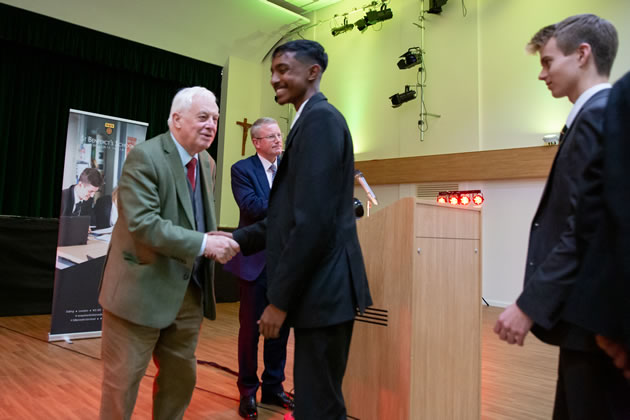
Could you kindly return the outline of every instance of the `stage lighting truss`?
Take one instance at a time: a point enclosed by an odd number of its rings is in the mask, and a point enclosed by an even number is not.
[[[483,204],[484,200],[483,193],[479,190],[469,190],[465,191],[449,191],[439,192],[437,198],[437,202],[440,204],[448,204],[454,206],[466,206],[471,205],[474,207],[479,207]]]

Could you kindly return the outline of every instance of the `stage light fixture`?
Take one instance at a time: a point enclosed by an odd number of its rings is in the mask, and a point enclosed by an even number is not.
[[[481,191],[479,190],[468,190],[466,191],[447,191],[439,192],[437,198],[437,202],[440,204],[446,204],[454,206],[460,205],[464,206],[468,206],[472,203],[475,208],[481,206],[485,200]]]
[[[401,59],[397,63],[398,68],[402,70],[407,69],[413,67],[422,63],[422,50],[418,47],[410,47],[408,51],[401,55]]]
[[[354,24],[349,24],[346,17],[345,19],[344,17],[344,21],[342,26],[336,27],[331,30],[332,37],[333,36],[337,36],[353,29],[354,28]]]
[[[395,94],[390,97],[389,98],[391,102],[393,108],[397,108],[404,103],[415,99],[417,95],[416,91],[410,89],[410,85],[407,85],[404,92]]]
[[[473,194],[472,200],[475,206],[481,206],[485,200],[484,199],[483,194],[480,192]]]
[[[427,10],[427,13],[436,14],[440,14],[442,11],[442,7],[446,4],[448,0],[430,0],[429,3],[429,10]]]
[[[393,16],[392,10],[387,8],[386,4],[383,4],[380,10],[372,10],[367,12],[365,16],[365,20],[368,25],[373,25],[380,22],[391,19]]]
[[[354,24],[360,32],[364,32],[367,28],[368,25],[365,19],[366,18],[362,18],[358,20]]]
[[[393,17],[393,13],[391,9],[387,8],[386,4],[383,4],[379,10],[371,10],[367,12],[364,17],[356,21],[354,24],[360,32],[364,32],[367,28],[367,27],[383,21],[391,19]]]

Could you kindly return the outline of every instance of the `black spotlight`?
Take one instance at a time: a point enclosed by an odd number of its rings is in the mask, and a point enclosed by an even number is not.
[[[429,3],[429,10],[427,10],[427,13],[436,14],[441,14],[442,10],[442,6],[446,4],[448,0],[430,0]]]
[[[336,27],[331,30],[332,36],[337,36],[353,29],[354,28],[354,24],[348,24],[347,19],[348,18],[344,18],[344,22],[342,26]]]
[[[366,22],[365,18],[364,18],[357,20],[354,24],[360,32],[364,32],[367,28],[368,24]]]
[[[404,103],[415,99],[417,94],[415,90],[410,90],[410,85],[406,85],[404,93],[397,93],[393,95],[389,98],[391,101],[393,108],[397,108]]]
[[[400,56],[402,58],[398,61],[397,65],[399,69],[407,69],[422,63],[422,50],[418,47],[412,47],[406,52]]]
[[[393,14],[392,10],[387,8],[385,4],[383,4],[380,10],[371,10],[366,13],[365,19],[368,25],[373,25],[380,22],[393,18]]]

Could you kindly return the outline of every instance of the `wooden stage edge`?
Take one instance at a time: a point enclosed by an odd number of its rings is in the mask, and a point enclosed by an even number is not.
[[[63,342],[49,343],[46,339],[50,324],[50,315],[0,317],[0,420],[9,419],[82,419],[98,418],[102,364],[100,357],[100,339],[75,340],[72,344]],[[482,419],[489,420],[547,419],[551,417],[557,365],[557,349],[542,343],[530,335],[524,347],[510,346],[499,340],[491,330],[502,308],[482,307]],[[197,386],[185,418],[193,420],[199,419],[236,420],[240,418],[237,412],[239,399],[235,376],[222,370],[199,364]],[[220,303],[218,307],[217,321],[204,321],[197,351],[197,359],[213,362],[236,371],[237,367],[236,355],[238,328],[238,303]],[[151,419],[151,391],[155,369],[151,364],[141,384],[133,419]],[[285,387],[289,392],[293,386],[293,334],[289,340]],[[282,419],[285,411],[275,406],[260,406],[259,420]],[[262,371],[262,339],[259,354],[259,371]]]
[[[558,146],[541,146],[536,147],[517,148],[448,154],[410,157],[361,161],[355,161],[355,167],[362,172],[371,185],[396,184],[431,182],[475,181],[541,178],[547,178]]]

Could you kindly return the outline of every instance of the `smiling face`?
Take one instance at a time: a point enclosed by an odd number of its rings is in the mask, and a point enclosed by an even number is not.
[[[538,78],[546,83],[554,98],[568,97],[573,103],[579,97],[580,63],[581,52],[579,48],[569,55],[565,55],[559,48],[557,44],[556,38],[552,37],[540,50],[540,60],[542,68]]]
[[[318,83],[321,72],[320,66],[316,64],[309,64],[296,59],[294,52],[284,52],[273,57],[271,68],[271,84],[276,93],[277,101],[280,105],[291,103],[298,110],[302,103],[318,91]]]
[[[192,97],[192,102],[189,108],[174,112],[172,116],[173,121],[174,135],[177,140],[191,156],[204,150],[210,147],[216,135],[219,112],[215,99],[209,95],[198,94]]]

